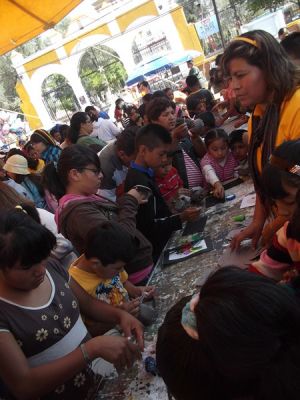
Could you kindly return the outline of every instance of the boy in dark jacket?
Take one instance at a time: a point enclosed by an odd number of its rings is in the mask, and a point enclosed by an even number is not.
[[[167,154],[171,144],[172,140],[170,133],[162,126],[155,124],[149,124],[139,130],[136,139],[136,160],[132,162],[125,181],[125,192],[138,185],[142,185],[151,189],[152,193],[147,203],[140,206],[137,215],[137,227],[152,244],[154,261],[156,261],[173,231],[181,229],[183,221],[195,220],[199,214],[199,209],[195,208],[190,208],[179,214],[172,216],[155,182],[153,169],[164,165],[167,161]]]

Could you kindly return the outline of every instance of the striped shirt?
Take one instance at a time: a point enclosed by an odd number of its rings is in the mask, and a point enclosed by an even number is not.
[[[188,180],[188,183],[189,189],[200,186],[203,187],[205,183],[204,178],[200,169],[195,163],[189,155],[183,150],[182,149],[183,154],[186,171]]]
[[[206,182],[211,185],[214,185],[218,181],[223,182],[230,179],[234,177],[235,168],[239,165],[237,161],[229,150],[227,157],[221,162],[219,162],[215,159],[208,153],[203,157],[201,161],[201,165],[205,178]]]

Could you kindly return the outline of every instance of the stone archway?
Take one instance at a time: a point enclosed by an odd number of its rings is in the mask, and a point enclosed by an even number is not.
[[[82,54],[79,64],[79,69],[78,73],[84,88],[92,103],[102,108],[110,103],[111,94],[117,93],[124,87],[127,76],[126,70],[117,52],[105,45],[98,44],[90,47]]]
[[[74,112],[79,110],[80,106],[78,101],[72,88],[67,79],[61,74],[57,73],[53,73],[46,78],[43,82],[41,86],[42,98],[44,104],[52,120],[64,122],[68,123],[71,117]]]

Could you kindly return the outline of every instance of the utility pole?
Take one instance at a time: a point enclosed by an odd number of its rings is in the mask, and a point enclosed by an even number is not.
[[[212,0],[213,5],[215,14],[216,16],[218,26],[221,39],[223,49],[225,49],[225,42],[222,28],[221,24],[217,7],[216,2],[215,0]]]

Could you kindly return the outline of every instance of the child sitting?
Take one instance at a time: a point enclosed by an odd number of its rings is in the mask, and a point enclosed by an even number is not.
[[[155,168],[155,181],[163,198],[168,205],[172,213],[174,209],[174,204],[178,198],[179,190],[183,188],[183,182],[178,173],[177,169],[172,166],[172,157],[168,157],[167,162],[162,166]],[[187,189],[188,193],[190,191]]]
[[[245,135],[246,130],[241,129],[237,129],[237,130],[232,131],[230,135],[229,136],[229,145],[233,155],[235,158],[239,163],[237,170],[239,176],[248,176],[249,174],[248,157],[248,145],[243,139],[244,133]]]
[[[277,214],[275,218],[265,229],[263,233],[263,238],[268,246],[270,240],[266,240],[273,233],[271,242],[268,248],[262,252],[259,260],[255,262],[250,266],[250,270],[279,281],[284,278],[285,273],[295,269],[298,274],[300,267],[300,228],[299,224],[300,212],[300,169],[299,165],[300,161],[300,140],[285,142],[276,149],[273,154],[268,165],[264,168],[262,176],[262,183],[265,190],[265,197],[272,200],[274,213]]]
[[[213,129],[206,134],[205,141],[207,153],[202,159],[201,164],[202,169],[206,182],[213,187],[213,195],[218,198],[224,198],[224,189],[222,182],[226,181],[234,177],[235,168],[239,165],[235,159],[229,148],[229,139],[227,133],[222,129]]]
[[[179,215],[172,215],[157,186],[154,179],[154,173],[153,169],[162,166],[167,160],[167,154],[172,141],[170,133],[163,126],[156,124],[150,124],[140,129],[136,137],[136,157],[135,162],[132,162],[125,181],[125,190],[126,192],[137,185],[142,185],[151,189],[152,195],[146,204],[141,204],[137,213],[137,227],[152,244],[153,248],[153,258],[157,260],[172,232],[176,230],[181,229],[183,221],[193,220],[197,218],[199,214],[199,209],[191,208],[184,211]]]
[[[135,316],[139,314],[140,297],[145,291],[145,296],[148,297],[153,293],[153,287],[135,286],[128,281],[128,276],[124,268],[125,264],[132,259],[136,251],[136,243],[129,233],[123,229],[120,225],[112,222],[107,222],[90,230],[86,238],[85,249],[84,254],[79,257],[70,267],[69,272],[73,279],[88,293],[93,297],[115,306],[121,308]],[[103,325],[100,326],[93,321],[86,321],[86,325],[93,336],[102,333]]]

